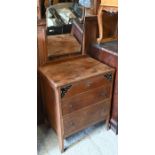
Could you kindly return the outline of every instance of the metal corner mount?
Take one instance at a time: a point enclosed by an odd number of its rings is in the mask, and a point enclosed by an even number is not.
[[[62,99],[71,87],[73,85],[67,85],[61,88],[61,97]]]
[[[103,76],[106,78],[108,79],[106,80],[112,81],[112,73],[107,73]]]

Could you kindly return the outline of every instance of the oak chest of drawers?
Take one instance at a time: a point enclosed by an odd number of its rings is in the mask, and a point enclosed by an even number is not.
[[[107,66],[92,58],[85,56],[79,56],[81,57],[72,58],[65,60],[57,61],[49,63],[43,66],[39,69],[41,77],[41,81],[43,97],[45,107],[48,117],[50,123],[52,127],[56,132],[58,136],[59,143],[61,151],[64,152],[64,139],[69,136],[81,130],[101,121],[105,120],[108,128],[109,122],[110,112],[112,92],[113,87],[114,71],[111,67]]]

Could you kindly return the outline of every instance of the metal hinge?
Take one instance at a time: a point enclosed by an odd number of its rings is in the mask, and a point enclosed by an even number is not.
[[[61,97],[62,99],[71,87],[73,85],[67,85],[61,88]]]
[[[106,78],[108,79],[106,80],[112,81],[112,77],[113,79],[112,74],[113,73],[107,73],[103,76]]]

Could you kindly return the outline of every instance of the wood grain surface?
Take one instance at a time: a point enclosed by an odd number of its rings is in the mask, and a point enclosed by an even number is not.
[[[47,36],[47,41],[48,57],[50,57],[59,56],[67,54],[80,53],[81,49],[81,45],[80,44],[73,35],[69,34],[63,34],[59,35],[51,35]]]
[[[56,87],[62,86],[67,84],[75,82],[99,75],[108,72],[115,72],[113,71],[115,70],[108,66],[103,64],[96,60],[87,56],[80,56],[80,57],[67,60],[65,60],[54,62],[49,63],[44,66],[41,67],[40,70],[41,73],[46,75],[46,78],[50,81],[51,85],[53,85]]]
[[[103,101],[105,102],[98,103],[87,107],[81,110],[75,112],[71,114],[67,115],[63,117],[64,129],[64,136],[66,137],[70,135],[87,127],[102,120],[105,120],[107,116],[110,109],[110,105],[109,101]]]
[[[92,89],[89,91],[81,93],[72,97],[66,99],[62,101],[62,111],[63,115],[65,115],[69,113],[71,113],[77,110],[85,107],[96,103],[105,99],[109,99],[110,98],[110,94],[111,86],[109,85],[107,86],[105,86],[94,89]]]
[[[75,83],[71,84],[71,86],[67,93],[62,99],[62,101],[69,97],[71,97],[75,95],[79,94],[83,92],[90,91],[88,90],[94,89],[101,86],[111,84],[111,81],[107,80],[103,74],[101,75],[90,78],[86,79],[87,80],[82,80],[77,83]]]

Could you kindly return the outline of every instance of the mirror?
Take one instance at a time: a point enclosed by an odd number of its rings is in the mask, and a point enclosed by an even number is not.
[[[80,55],[81,53],[81,46],[76,37],[71,33],[73,21],[80,17],[82,13],[80,9],[78,8],[82,7],[77,3],[77,0],[53,0],[52,2],[51,0],[51,5],[48,6],[46,10],[46,20],[47,44],[48,56],[49,60],[60,59],[58,58],[66,57],[74,55]]]
[[[80,0],[48,0],[48,6],[46,10],[46,21],[47,43],[48,57],[51,61],[52,60],[62,57],[67,57],[69,56],[78,55],[82,53],[83,46],[83,28],[84,22],[78,19],[83,19],[84,11],[84,6],[86,5],[80,5]],[[94,0],[90,0],[87,2],[91,3],[91,6],[95,6],[93,5]],[[86,9],[86,12],[90,9],[90,13],[93,10],[93,7]],[[72,26],[74,21],[76,21],[75,22],[77,26],[73,26],[74,28],[72,29]],[[87,17],[88,16],[94,14],[88,13],[89,14],[86,13]],[[73,29],[74,29],[75,34],[73,33]],[[85,2],[87,1],[82,1]]]
[[[71,33],[71,31],[72,25],[74,20],[80,18],[82,15],[82,8],[77,2],[77,0],[58,0],[54,1],[56,2],[52,1],[53,5],[50,5],[46,10],[46,21],[47,31],[47,35],[55,35],[62,34]],[[68,2],[69,1],[71,2]]]

